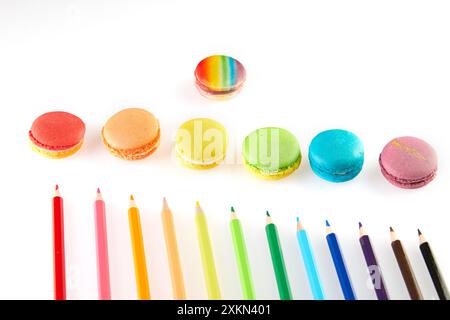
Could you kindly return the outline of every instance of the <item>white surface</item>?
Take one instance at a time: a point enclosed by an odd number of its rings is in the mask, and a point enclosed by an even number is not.
[[[446,278],[450,281],[449,235],[447,231],[449,219],[450,162],[448,118],[450,76],[450,3],[446,1],[42,1],[14,1],[0,0],[0,111],[2,143],[0,237],[0,298],[52,298],[51,198],[55,182],[60,184],[65,203],[68,297],[72,299],[93,299],[97,298],[93,206],[96,187],[100,186],[107,204],[113,298],[135,299],[135,287],[127,217],[128,196],[133,193],[141,210],[152,297],[159,299],[171,298],[171,290],[160,217],[162,197],[166,196],[175,216],[188,297],[198,299],[206,298],[194,224],[194,201],[199,200],[207,214],[223,297],[231,300],[241,297],[228,223],[230,205],[235,206],[244,226],[258,298],[275,300],[278,296],[264,230],[266,208],[270,210],[279,229],[294,297],[299,300],[311,298],[295,235],[295,217],[299,214],[309,231],[328,298],[338,299],[342,297],[324,236],[324,220],[328,217],[337,231],[358,298],[373,299],[375,294],[367,287],[366,269],[357,236],[357,223],[361,220],[370,234],[392,299],[408,298],[390,246],[388,227],[393,224],[404,243],[425,297],[434,300],[436,295],[418,248],[416,228],[420,227],[430,241]],[[277,182],[262,181],[253,177],[238,163],[240,144],[246,134],[260,126],[283,126],[298,136],[304,156],[301,168],[288,178]],[[403,135],[414,135],[429,141],[438,151],[440,169],[438,178],[424,189],[411,191],[398,189],[384,181],[377,164],[378,154],[389,139]],[[105,120],[116,111],[129,106],[145,107],[159,117],[162,125],[162,147],[150,158],[137,162],[127,162],[110,156],[101,143],[100,130]],[[365,143],[366,161],[363,172],[352,182],[337,185],[326,182],[313,175],[307,160],[307,148],[314,135],[328,128],[345,128],[358,134]],[[183,121],[196,116],[212,117],[227,126],[232,144],[227,164],[208,171],[194,171],[180,167],[171,155],[175,130]],[[72,112],[84,119],[87,129],[85,146],[73,157],[63,160],[49,160],[34,154],[28,146],[27,133],[34,118],[44,112],[58,109]],[[247,82],[240,95],[226,102],[210,101],[199,95],[193,84],[193,70],[202,58],[215,53],[230,55],[239,59],[247,69]]]

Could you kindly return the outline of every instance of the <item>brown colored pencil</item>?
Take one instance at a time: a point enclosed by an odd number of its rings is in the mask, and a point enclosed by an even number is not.
[[[392,227],[390,227],[391,245],[399,267],[404,281],[411,299],[412,300],[423,300],[422,294],[412,269],[408,258],[401,242],[397,237],[395,232]]]

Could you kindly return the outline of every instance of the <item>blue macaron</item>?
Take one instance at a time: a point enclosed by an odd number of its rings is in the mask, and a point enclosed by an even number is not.
[[[351,180],[359,174],[362,169],[364,161],[364,149],[362,141],[354,133],[344,130],[335,129],[324,131],[315,136],[310,145],[309,150],[309,162],[314,173],[318,176],[330,182],[343,182]]]

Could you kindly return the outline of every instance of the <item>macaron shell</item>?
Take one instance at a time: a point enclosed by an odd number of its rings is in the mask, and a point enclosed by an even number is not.
[[[273,127],[267,127],[258,129],[249,134],[244,140],[242,148],[242,155],[246,165],[251,171],[267,178],[274,179],[285,177],[299,167],[302,158],[301,151],[298,141],[294,135],[285,129]]]
[[[120,111],[109,118],[103,129],[103,135],[109,146],[115,149],[126,150],[140,148],[153,142],[159,135],[159,123],[155,116],[147,110],[138,108],[129,108]]]
[[[354,133],[344,130],[334,129],[321,132],[317,136],[313,138],[309,148],[309,159],[312,170],[319,177],[331,182],[346,182],[356,177],[362,169],[364,161],[364,149],[361,141]]]
[[[44,149],[61,151],[72,148],[77,145],[83,140],[85,132],[85,124],[80,118],[67,112],[57,111],[43,114],[34,121],[29,132],[29,137],[32,142],[40,148]]]
[[[177,156],[181,160],[181,163],[190,168],[200,169],[206,169],[214,167],[225,159],[228,140],[226,130],[221,124],[214,120],[206,118],[197,118],[184,122],[177,131],[175,149]]]
[[[209,90],[215,92],[225,92],[239,87],[244,83],[246,76],[245,68],[243,66],[239,61],[231,57],[222,55],[215,55],[203,59],[197,66],[195,72],[195,76],[199,89],[207,91]]]
[[[384,148],[380,155],[379,161],[382,172],[388,181],[397,186],[404,188],[412,189],[421,187],[429,183],[436,175],[438,163],[435,150],[426,141],[414,137],[406,136],[393,139]]]

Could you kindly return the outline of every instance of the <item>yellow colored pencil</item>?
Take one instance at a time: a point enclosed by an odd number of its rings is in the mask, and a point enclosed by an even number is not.
[[[139,210],[136,206],[133,196],[131,194],[130,199],[130,204],[128,212],[131,239],[134,261],[136,284],[137,292],[137,296],[139,300],[150,300],[150,294],[146,262],[142,232],[140,218]]]
[[[213,300],[221,300],[221,295],[217,276],[212,248],[205,215],[202,210],[197,200],[196,207],[196,215],[195,220],[197,228],[197,232],[203,268],[205,281],[208,295],[208,299]]]
[[[180,259],[176,236],[175,228],[173,218],[172,212],[168,206],[166,199],[164,197],[163,202],[162,217],[162,221],[164,232],[167,253],[168,257],[168,261],[172,283],[173,298],[177,300],[185,300],[186,298],[183,274]]]

